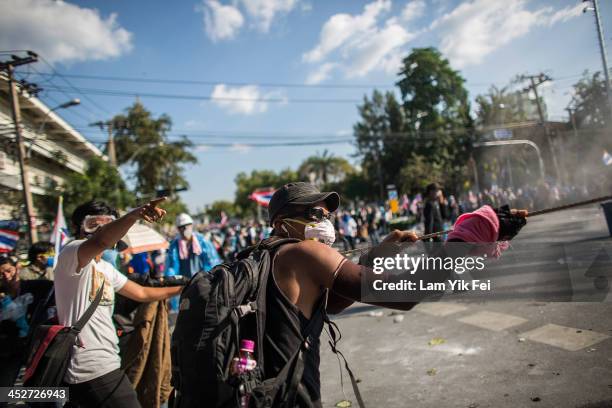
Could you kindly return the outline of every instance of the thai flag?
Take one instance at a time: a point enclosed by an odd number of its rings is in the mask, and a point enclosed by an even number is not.
[[[55,247],[54,268],[58,257],[58,255],[63,248],[68,242],[69,238],[69,233],[65,218],[63,212],[63,197],[60,196],[58,204],[58,210],[55,219],[54,223],[53,230],[50,241]]]
[[[6,229],[0,229],[0,253],[4,253],[11,252],[16,246],[19,239],[19,232]]]
[[[250,194],[249,199],[250,199],[254,201],[259,205],[264,207],[268,207],[271,198],[275,191],[274,189],[270,189],[268,190],[256,191]]]
[[[605,149],[604,151],[603,158],[602,158],[604,165],[608,166],[611,165],[612,165],[612,155],[610,155]]]

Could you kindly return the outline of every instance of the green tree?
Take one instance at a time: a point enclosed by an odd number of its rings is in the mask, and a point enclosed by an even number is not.
[[[226,200],[218,200],[209,205],[206,211],[207,215],[213,219],[217,220],[221,218],[221,212],[224,212],[227,216],[231,216],[236,214],[236,208],[233,202]]]
[[[458,71],[453,70],[448,60],[442,57],[439,51],[434,48],[416,48],[404,59],[397,84],[400,90],[406,119],[405,128],[407,132],[415,135],[417,142],[412,156],[406,159],[407,164],[416,166],[419,155],[425,160],[440,167],[447,176],[449,188],[453,189],[461,185],[464,177],[466,161],[476,136],[470,112],[468,93],[464,86],[465,81]]]
[[[302,162],[298,169],[298,173],[300,178],[309,180],[312,176],[315,184],[320,187],[326,186],[331,182],[337,182],[343,180],[346,176],[354,171],[353,168],[347,160],[330,154],[328,150],[324,150],[323,152],[309,157]]]
[[[256,203],[249,198],[250,194],[258,189],[265,188],[278,188],[287,183],[299,180],[298,173],[288,168],[278,173],[270,170],[254,170],[249,174],[242,172],[237,175],[235,179],[236,189],[235,204],[241,216],[252,216],[256,214]]]
[[[397,184],[399,172],[404,162],[406,156],[412,149],[414,145],[414,136],[405,133],[405,120],[402,106],[391,92],[383,94],[375,89],[371,98],[365,97],[362,105],[358,106],[360,121],[355,124],[353,128],[358,155],[363,160],[361,164],[368,182],[377,186],[379,199],[384,197],[384,185],[389,184]]]
[[[443,185],[448,182],[448,178],[440,164],[427,160],[424,156],[414,155],[401,170],[400,175],[402,182],[400,186],[403,191],[411,195],[418,193],[424,193],[425,187],[432,182],[437,182]]]
[[[68,219],[77,206],[91,200],[98,200],[103,201],[120,210],[136,205],[135,195],[129,191],[117,169],[101,158],[95,157],[88,161],[87,169],[84,174],[74,173],[67,177],[66,184],[59,186],[55,184],[48,186],[47,193],[38,204],[44,209],[43,217],[49,220],[53,219],[56,213],[58,196],[62,195],[64,199],[64,211]]]
[[[506,87],[500,89],[493,85],[486,94],[479,95],[475,98],[476,106],[476,124],[485,128],[493,126],[502,126],[505,124],[526,120],[525,113],[517,103],[518,94],[513,94],[508,92]]]
[[[182,136],[177,140],[170,140],[168,134],[171,130],[172,122],[169,116],[164,114],[156,118],[139,102],[135,102],[124,114],[115,116],[112,121],[114,130],[118,164],[134,166],[135,190],[139,195],[149,197],[155,195],[157,190],[164,190],[173,192],[182,187],[186,188],[190,186],[184,176],[185,165],[197,163],[197,159],[190,150],[194,147],[187,137]]]
[[[604,128],[612,126],[612,119],[610,116],[610,109],[608,105],[605,80],[600,71],[590,75],[587,70],[579,82],[574,85],[575,119],[577,128]]]

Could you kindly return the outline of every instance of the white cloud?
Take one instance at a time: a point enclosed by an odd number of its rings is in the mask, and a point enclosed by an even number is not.
[[[195,146],[195,151],[200,152],[206,152],[210,150],[212,146],[201,144]]]
[[[316,84],[320,83],[329,78],[331,71],[337,67],[337,63],[324,63],[316,69],[310,73],[306,79],[306,84]]]
[[[185,129],[193,130],[194,129],[201,129],[205,127],[205,123],[199,120],[191,119],[186,121],[185,121],[183,125]]]
[[[544,25],[550,26],[558,22],[566,21],[578,15],[578,6],[567,7],[554,13],[551,7],[542,8],[534,11],[526,9],[526,0],[518,0],[495,1],[487,0],[474,0],[463,3],[450,12],[437,19],[431,24],[430,29],[435,30],[441,34],[440,49],[451,61],[453,65],[459,68],[472,64],[478,64],[489,54],[512,41],[526,34],[535,27]]]
[[[112,13],[105,20],[96,9],[85,8],[61,1],[41,0],[3,0],[0,16],[0,49],[29,49],[38,53],[52,62],[69,62],[91,60],[100,60],[117,57],[132,50],[132,34],[117,23],[117,14]]]
[[[358,42],[353,43],[350,48],[352,54],[351,63],[347,65],[346,69],[348,77],[361,77],[378,67],[383,69],[388,72],[396,73],[401,61],[401,55],[393,52],[415,37],[398,24],[394,22],[385,27],[372,33]]]
[[[248,15],[253,18],[255,26],[262,32],[268,32],[275,17],[280,14],[284,14],[288,13],[297,5],[298,1],[296,0],[241,0]]]
[[[347,77],[361,77],[376,69],[396,73],[403,54],[402,47],[417,35],[408,32],[398,18],[392,17],[385,20],[385,14],[391,10],[391,0],[377,0],[366,5],[362,13],[357,15],[337,14],[329,18],[322,28],[318,44],[309,51],[302,55],[303,62],[312,63],[321,63],[307,76],[307,83],[313,83],[320,82],[326,79],[332,69],[341,69]],[[414,8],[411,13],[419,12]]]
[[[558,22],[565,22],[573,18],[581,15],[585,6],[585,3],[579,3],[573,6],[568,6],[558,11],[551,15],[548,21],[548,25],[552,25]]]
[[[409,22],[418,18],[423,15],[426,7],[424,0],[410,0],[405,6],[401,13],[400,17],[403,22]]]
[[[214,42],[221,40],[228,40],[235,37],[244,23],[244,18],[239,9],[231,5],[224,5],[215,0],[205,0],[202,4],[196,7],[196,11],[203,12],[204,28],[206,33],[210,39]]]
[[[361,36],[375,27],[380,14],[389,11],[391,7],[391,0],[378,0],[365,6],[363,13],[355,16],[343,13],[334,15],[325,23],[321,31],[319,43],[311,50],[303,55],[303,60],[312,63],[320,61],[333,51],[337,49],[348,41],[352,39],[357,35]]]
[[[245,154],[252,150],[253,147],[249,145],[236,143],[234,145],[233,143],[229,149],[229,150],[233,152],[237,152],[243,154]]]
[[[280,92],[274,91],[263,94],[260,90],[258,86],[251,85],[236,87],[230,87],[223,84],[219,84],[214,87],[211,97],[214,103],[218,106],[226,110],[232,114],[239,114],[248,115],[266,112],[268,107],[268,101],[272,100],[276,103],[287,104],[287,98]]]

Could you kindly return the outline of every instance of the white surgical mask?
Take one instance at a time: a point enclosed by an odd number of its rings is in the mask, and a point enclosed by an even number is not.
[[[188,225],[184,227],[184,229],[181,234],[182,234],[183,237],[188,240],[191,239],[191,238],[193,234],[193,225]]]
[[[299,220],[293,219],[285,219],[288,221],[293,221],[305,225],[304,236],[306,240],[315,240],[330,246],[335,242],[336,237],[334,225],[329,220],[325,219],[321,221],[317,222],[304,222]]]

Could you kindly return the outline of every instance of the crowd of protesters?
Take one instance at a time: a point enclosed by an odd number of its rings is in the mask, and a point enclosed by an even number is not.
[[[478,192],[468,191],[456,197],[452,195],[445,196],[444,187],[432,182],[423,193],[410,198],[405,195],[399,198],[393,212],[390,203],[347,203],[335,213],[332,220],[337,234],[337,249],[352,250],[362,244],[377,245],[399,219],[403,219],[413,228],[428,233],[441,231],[453,223],[461,213],[473,211],[483,205],[497,207],[508,203],[512,208],[537,209],[586,198],[589,192],[575,187],[559,187],[543,183],[534,187],[526,186],[518,189],[492,187]],[[168,236],[169,248],[129,255],[114,247],[101,252],[101,258],[126,276],[141,276],[157,279],[177,276],[188,279],[200,270],[208,271],[220,262],[232,262],[240,252],[271,236],[273,232],[272,227],[261,221],[222,218],[222,223],[197,223],[189,214],[180,214],[175,221],[173,235]],[[48,242],[37,242],[20,259],[13,254],[0,254],[0,356],[5,363],[0,370],[0,386],[9,386],[13,384],[23,363],[23,354],[30,326],[58,317],[55,305],[49,294],[56,276],[54,272],[55,259],[54,246]],[[178,312],[178,302],[175,296],[170,302],[170,312]]]

